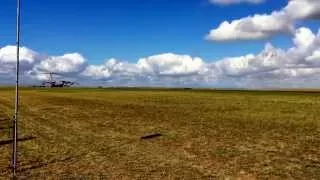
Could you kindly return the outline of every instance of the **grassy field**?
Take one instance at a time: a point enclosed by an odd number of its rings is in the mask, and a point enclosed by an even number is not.
[[[45,176],[49,179],[61,179],[65,177],[79,179],[154,179],[320,179],[320,92],[234,91],[143,89],[24,89],[21,94],[22,105],[20,127],[22,136],[32,136],[36,139],[20,142],[19,163],[19,175],[28,179],[38,179]],[[9,88],[1,88],[0,93],[0,119],[12,116],[14,91]],[[0,177],[7,178],[11,175],[8,168],[11,144],[1,144],[0,149]],[[140,137],[151,133],[160,133],[164,136],[141,141]],[[5,128],[0,131],[0,141],[8,138],[9,133]],[[1,127],[8,126],[8,122],[0,122]]]

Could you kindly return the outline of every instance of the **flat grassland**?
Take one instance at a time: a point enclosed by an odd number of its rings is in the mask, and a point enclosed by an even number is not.
[[[30,89],[26,88],[21,91],[21,105],[20,136],[32,136],[36,139],[19,142],[19,175],[28,179],[34,178],[61,179],[65,177],[81,179],[216,179],[319,179],[320,172],[320,92],[241,91],[150,89]],[[11,145],[1,142],[8,138],[8,122],[2,120],[0,124],[0,177],[8,178],[10,174],[9,166]],[[0,93],[0,119],[12,116],[14,91],[9,88],[1,88]],[[162,133],[161,137],[143,140],[139,137],[152,133]]]

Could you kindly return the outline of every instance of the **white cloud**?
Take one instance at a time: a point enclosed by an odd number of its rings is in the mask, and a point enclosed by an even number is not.
[[[320,18],[320,0],[291,0],[286,7],[279,11],[275,11],[270,14],[258,14],[231,21],[232,22],[225,21],[220,24],[217,28],[211,30],[205,39],[216,41],[248,40],[261,39],[267,38],[274,35],[278,33],[292,33],[295,28],[295,21],[299,19],[315,19]]]
[[[320,49],[315,51],[314,51],[312,55],[307,57],[306,60],[308,63],[317,64],[319,67],[320,65]]]
[[[235,4],[245,3],[258,4],[263,2],[266,0],[210,0],[208,1],[214,4],[226,5]]]
[[[0,48],[0,73],[3,72],[13,71],[15,68],[17,56],[16,55],[16,46],[6,46],[2,48]],[[30,69],[33,65],[33,64],[37,62],[40,57],[38,53],[37,53],[32,50],[25,47],[21,47],[20,50],[20,62],[23,69],[24,70]]]
[[[226,22],[221,23],[219,27],[210,31],[206,38],[209,40],[220,41],[243,40],[250,40],[266,38],[272,35],[280,32],[285,33],[289,33],[294,31],[294,27],[291,22],[290,18],[282,12],[274,12],[270,15],[257,15],[251,16],[230,22],[224,21]]]
[[[200,73],[200,71],[204,64],[202,59],[195,57],[197,58],[192,58],[191,56],[187,55],[178,55],[170,53],[166,53],[168,54],[163,54],[151,56],[146,58],[143,58],[139,60],[137,65],[140,70],[144,73],[152,75],[161,76],[172,76],[189,75],[196,74]]]
[[[131,64],[126,62],[121,62],[115,59],[109,59],[102,65],[90,65],[80,74],[83,76],[87,77],[91,77],[95,79],[110,79],[114,78],[119,77],[133,78],[139,74],[140,72],[138,68],[135,64]]]
[[[242,73],[237,76],[239,80],[238,82],[243,82],[242,86],[254,85],[255,84],[261,87],[267,85],[275,87],[281,87],[279,86],[287,87],[295,83],[294,87],[302,87],[319,86],[320,84],[315,82],[315,79],[320,79],[320,74],[319,52],[318,52],[320,45],[318,42],[320,39],[319,33],[316,37],[308,28],[301,28],[296,31],[294,39],[293,39],[295,46],[286,51],[272,47],[271,45],[267,45],[264,51],[263,51],[250,60],[247,67],[240,69]],[[247,59],[242,60],[247,63]]]
[[[161,54],[139,59],[136,63],[121,62],[117,60],[113,59],[108,60],[102,65],[89,65],[84,71],[81,75],[87,78],[92,78],[98,80],[104,80],[110,83],[117,84],[120,82],[122,82],[126,84],[131,83],[138,85],[174,85],[188,83],[194,83],[194,78],[200,78],[202,72],[205,71],[205,64],[202,59],[196,57],[192,58],[191,56],[185,55],[181,55],[170,53]]]
[[[22,78],[24,82],[29,84],[40,83],[35,80],[46,80],[48,76],[40,73],[48,70],[60,73],[63,79],[81,80],[82,85],[94,85],[141,86],[194,86],[219,87],[223,86],[234,87],[256,88],[261,87],[320,87],[320,30],[318,34],[313,33],[310,29],[302,27],[296,30],[292,39],[294,46],[286,50],[279,49],[268,43],[260,53],[256,54],[252,54],[236,57],[227,57],[214,62],[209,62],[197,57],[192,57],[188,55],[182,55],[171,53],[160,54],[138,59],[136,62],[129,62],[110,59],[100,65],[88,65],[86,59],[78,53],[67,54],[59,56],[44,56],[39,53],[25,47],[21,48],[21,56]],[[15,46],[7,46],[0,49],[0,83],[14,83],[15,53]]]
[[[86,61],[84,57],[77,53],[70,54],[66,54],[61,56],[47,56],[40,53],[34,51],[26,47],[20,47],[20,73],[22,78],[21,80],[27,83],[32,81],[32,79],[36,79],[43,80],[48,78],[46,74],[42,73],[51,72],[55,72],[67,76],[77,76],[77,74],[83,71],[86,66]],[[6,46],[0,49],[0,83],[10,83],[10,80],[13,80],[15,76],[16,64],[16,46]]]
[[[0,48],[0,83],[5,84],[10,84],[12,83],[15,76],[16,64],[16,58],[17,60],[16,53],[16,46],[7,46]],[[34,51],[25,47],[21,47],[20,50],[20,73],[21,75],[25,75],[28,71],[32,69],[36,63],[40,61],[41,57],[41,55]]]
[[[290,0],[288,4],[283,10],[289,16],[293,19],[316,19],[320,18],[320,1],[318,0]]]
[[[0,58],[1,62],[6,63],[15,63],[16,61],[17,56],[16,55],[16,50],[17,52],[16,46],[6,46],[2,48],[0,48]],[[38,54],[32,50],[25,47],[22,47],[19,49],[20,53],[20,58],[21,62],[25,62],[31,64],[32,64],[36,61]]]
[[[293,41],[296,46],[300,48],[307,48],[311,45],[314,44],[316,37],[312,32],[310,29],[303,27],[296,31],[295,37]]]
[[[39,71],[46,72],[66,73],[75,73],[79,72],[83,70],[86,62],[86,60],[81,54],[75,53],[71,53],[73,54],[66,54],[62,56],[52,56],[45,59],[35,66],[35,69]]]
[[[94,77],[107,78],[109,83],[123,82],[125,84],[129,82],[133,82],[140,85],[153,85],[158,84],[166,85],[170,84],[175,86],[196,84],[202,86],[224,85],[250,88],[265,87],[305,87],[320,86],[320,80],[317,84],[315,79],[320,79],[320,46],[320,34],[316,35],[309,29],[303,27],[295,30],[293,40],[294,46],[286,50],[276,48],[268,42],[264,49],[259,53],[236,57],[228,57],[218,61],[209,63],[202,60],[202,59],[185,55],[179,55],[170,53],[151,56],[146,58],[142,58],[135,63],[120,62],[115,60],[109,60],[104,65],[98,66],[88,66],[87,71],[92,72],[87,74],[87,77]],[[305,83],[306,80],[311,83]],[[125,63],[126,68],[123,68]],[[121,80],[126,79],[126,81]]]
[[[63,76],[68,77],[76,77],[86,68],[87,64],[86,65],[86,60],[81,54],[77,53],[70,53],[72,54],[67,54],[60,56],[49,56],[41,60],[39,63],[35,64],[32,70],[28,71],[28,75],[33,79],[44,80],[48,79],[48,74],[45,74],[51,72],[57,73],[57,77]]]
[[[226,58],[215,63],[217,72],[219,72],[219,74],[229,76],[240,76],[247,73],[248,72],[253,70],[251,66],[250,68],[250,61],[251,61],[255,58],[254,55],[250,54],[249,55],[237,57],[232,57]]]

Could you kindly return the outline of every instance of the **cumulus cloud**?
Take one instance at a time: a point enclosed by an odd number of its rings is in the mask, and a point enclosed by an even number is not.
[[[314,35],[312,31],[310,29],[303,27],[296,31],[295,36],[293,41],[296,46],[300,48],[307,48],[311,45],[315,43],[314,42],[316,39],[316,35]]]
[[[15,70],[16,62],[16,57],[17,59],[16,52],[16,46],[6,46],[2,48],[0,48],[0,73],[7,73],[11,72]],[[21,66],[24,68],[21,70],[28,70],[33,67],[34,64],[40,59],[40,55],[36,52],[32,50],[25,47],[21,47],[20,50],[20,60]]]
[[[44,74],[46,73],[53,72],[58,74],[58,76],[76,76],[82,72],[86,67],[86,60],[81,54],[77,53],[70,53],[72,54],[67,54],[60,56],[50,56],[43,59],[38,63],[34,65],[34,67],[28,72],[30,76],[36,79],[40,79],[42,80],[47,79],[48,74]]]
[[[254,88],[269,87],[320,87],[320,32],[317,34],[307,28],[303,27],[296,30],[292,39],[293,43],[293,47],[286,49],[280,49],[275,47],[271,44],[267,43],[262,51],[256,54],[250,54],[237,57],[227,57],[217,61],[208,62],[198,57],[194,57],[187,55],[169,53],[154,55],[138,59],[136,62],[130,62],[113,59],[106,60],[102,65],[92,65],[88,64],[86,59],[80,53],[74,53],[57,56],[46,56],[25,47],[21,47],[21,57],[22,79],[32,84],[49,78],[41,72],[53,71],[59,73],[63,79],[81,80],[82,85],[99,85],[122,86],[186,86],[219,87],[223,86],[234,87]],[[0,49],[0,83],[14,83],[15,59],[15,46],[7,46]]]
[[[319,42],[320,38],[319,33],[316,35],[306,28],[301,28],[296,31],[293,39],[294,47],[284,50],[275,48],[268,43],[263,51],[253,57],[241,59],[241,62],[247,65],[236,71],[240,72],[236,75],[239,81],[237,82],[242,82],[242,86],[247,86],[251,85],[264,86],[268,85],[270,86],[277,87],[282,86],[287,87],[294,84],[294,87],[302,87],[319,86],[319,83],[315,83],[315,79],[320,79],[319,71],[320,67],[318,52],[320,46]]]
[[[320,85],[316,80],[320,78],[320,33],[315,34],[308,28],[302,27],[293,32],[294,36],[292,39],[294,46],[286,50],[280,49],[275,47],[269,43],[266,44],[264,49],[258,54],[252,54],[236,57],[227,57],[214,62],[207,62],[199,58],[186,55],[179,55],[170,53],[151,56],[150,57],[142,58],[135,63],[121,62],[113,59],[100,66],[89,66],[87,69],[87,77],[94,77],[107,78],[113,82],[119,82],[119,79],[124,79],[145,85],[165,84],[178,85],[189,85],[196,84],[202,86],[220,86],[223,84],[227,86],[252,88],[265,87],[310,87]]]
[[[167,85],[169,84],[174,85],[179,84],[183,84],[187,82],[191,79],[200,76],[201,72],[205,70],[205,64],[202,59],[196,57],[194,58],[188,55],[181,55],[170,53],[164,53],[166,54],[161,54],[143,58],[140,59],[135,63],[122,62],[115,59],[111,59],[106,61],[103,65],[90,65],[85,69],[81,75],[87,78],[91,78],[99,80],[105,80],[112,83],[122,82],[127,83],[133,82],[137,85]]]
[[[105,80],[116,78],[121,78],[133,79],[137,76],[138,76],[140,72],[138,68],[135,64],[131,64],[126,62],[122,62],[115,59],[108,59],[104,64],[100,65],[89,65],[81,74],[82,76],[89,77],[94,79],[98,79]]]
[[[204,64],[203,60],[202,59],[197,57],[193,58],[191,56],[187,55],[178,55],[170,53],[166,53],[168,54],[164,54],[156,55],[145,58],[140,59],[137,64],[138,67],[143,73],[151,75],[160,76],[172,76],[191,75],[200,73],[201,70]]]
[[[62,56],[53,56],[49,57],[41,62],[35,66],[35,69],[46,72],[51,72],[51,71],[59,73],[76,73],[82,71],[84,67],[86,60],[82,55],[77,53],[72,53],[74,54],[66,54]]]
[[[215,72],[216,77],[221,81],[232,81],[233,85],[236,86],[250,88],[256,88],[267,87],[271,88],[288,87],[296,88],[299,87],[319,87],[320,83],[320,33],[315,34],[308,28],[303,27],[296,30],[292,39],[294,46],[286,50],[276,48],[268,42],[263,50],[257,54],[253,54],[237,57],[229,57],[210,64],[211,71]]]
[[[230,22],[226,21],[220,24],[218,28],[211,30],[207,36],[208,40],[220,41],[243,40],[250,40],[266,38],[272,35],[280,32],[285,33],[289,33],[294,31],[294,27],[289,17],[285,13],[281,12],[274,12],[270,15],[257,15],[251,16]]]
[[[307,57],[306,60],[307,62],[316,63],[318,65],[320,65],[320,50],[315,50],[317,51],[314,51],[312,55]]]
[[[34,80],[43,80],[49,78],[43,73],[52,72],[58,73],[63,76],[76,76],[86,68],[86,59],[77,53],[70,54],[66,54],[61,56],[47,56],[43,54],[34,51],[26,47],[20,47],[20,72],[22,79],[22,81],[27,83],[34,82]],[[0,83],[4,83],[9,84],[14,79],[16,67],[16,46],[9,45],[4,47],[0,48]]]
[[[247,3],[254,4],[258,4],[263,2],[266,0],[210,0],[208,1],[214,4],[227,5],[234,4]]]
[[[290,0],[288,4],[282,11],[284,11],[290,17],[293,19],[319,19],[320,17],[320,1],[318,0]]]
[[[15,77],[16,63],[16,46],[7,46],[0,48],[0,83],[3,84],[12,84]],[[42,56],[38,53],[26,47],[21,47],[20,50],[20,74],[24,77],[26,77],[27,72],[31,70],[37,62],[38,63],[42,58]],[[28,81],[26,79],[22,79],[23,83],[24,82]]]
[[[161,54],[139,59],[137,63],[120,62],[115,59],[111,59],[107,61],[102,65],[91,65],[86,68],[82,75],[96,78],[108,79],[115,76],[120,77],[118,76],[130,78],[139,76],[146,77],[152,77],[154,78],[164,76],[169,76],[173,77],[178,76],[189,76],[198,74],[202,71],[205,64],[202,59],[197,57],[193,58],[188,55],[180,55],[169,53]]]
[[[214,41],[224,41],[243,40],[247,40],[264,39],[279,33],[293,33],[295,28],[295,21],[301,19],[316,19],[320,18],[320,1],[316,0],[290,0],[286,7],[285,7],[279,11],[275,11],[270,14],[258,14],[231,21],[232,22],[225,21],[220,24],[217,28],[210,30],[209,34],[206,37],[206,39]]]

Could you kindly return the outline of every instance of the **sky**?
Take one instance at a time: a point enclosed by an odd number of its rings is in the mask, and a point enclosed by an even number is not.
[[[36,83],[47,78],[42,72],[54,71],[60,74],[60,78],[76,80],[86,85],[153,86],[231,87],[254,88],[283,87],[319,87],[320,43],[319,27],[320,11],[320,1],[316,0],[194,0],[95,0],[88,1],[82,0],[44,0],[40,2],[22,0],[21,53],[22,69],[21,76],[24,83],[28,84]],[[11,0],[2,0],[0,11],[0,84],[10,84],[14,78],[15,45],[16,2]]]

